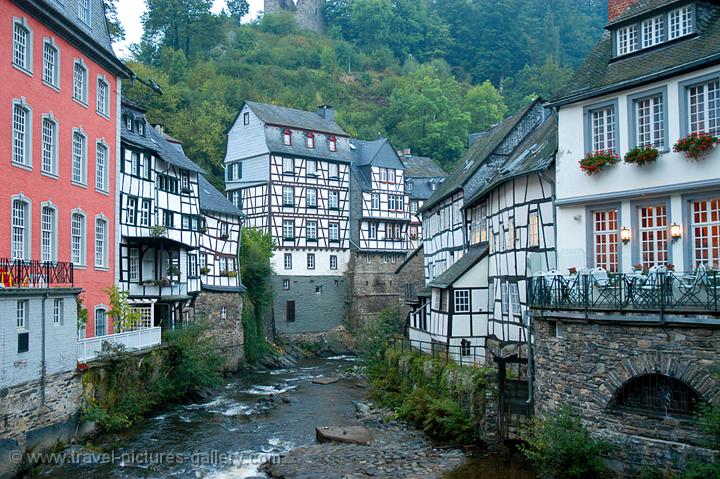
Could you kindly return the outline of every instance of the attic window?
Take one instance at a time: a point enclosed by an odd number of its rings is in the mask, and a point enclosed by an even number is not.
[[[334,137],[330,137],[328,141],[329,150],[332,152],[336,152],[337,150],[337,141],[336,137],[332,136]]]
[[[287,129],[283,131],[283,145],[288,146],[292,145],[292,134],[291,130]]]
[[[249,125],[250,119],[250,117],[249,112],[245,112],[243,115],[243,124],[245,125]]]
[[[129,115],[125,117],[126,127],[128,131],[132,131],[133,130],[132,125],[133,127],[133,121],[132,119]]]
[[[618,55],[623,55],[637,51],[637,41],[638,37],[637,32],[638,28],[637,25],[631,25],[621,28],[617,32],[617,49]]]
[[[657,14],[640,19],[634,23],[623,26],[614,31],[614,38],[615,44],[614,49],[616,57],[623,56],[643,49],[648,48],[695,33],[695,6],[691,4],[661,14]]]
[[[668,38],[672,40],[679,37],[691,34],[693,31],[693,5],[689,5],[674,10],[669,13],[669,34]]]
[[[316,148],[315,147],[315,138],[313,134],[314,133],[308,133],[306,136],[306,144],[307,148],[312,149]]]
[[[143,135],[145,134],[144,129],[144,124],[142,120],[138,120],[136,123],[136,129],[138,134]]]

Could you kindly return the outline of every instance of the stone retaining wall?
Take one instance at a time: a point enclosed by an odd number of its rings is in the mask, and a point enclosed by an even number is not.
[[[244,330],[242,320],[243,302],[242,293],[234,293],[203,291],[198,296],[194,305],[196,318],[207,320],[210,328],[209,334],[215,341],[225,359],[224,370],[229,371],[237,371],[244,361]],[[225,317],[223,317],[222,308],[225,308]]]

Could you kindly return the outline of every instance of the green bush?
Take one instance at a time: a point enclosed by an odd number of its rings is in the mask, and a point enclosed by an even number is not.
[[[606,469],[599,456],[611,450],[609,444],[603,441],[593,439],[578,417],[573,415],[568,407],[563,407],[556,416],[542,420],[536,418],[532,420],[522,436],[526,444],[520,447],[527,458],[535,464],[542,478],[566,479],[577,478],[585,479],[600,478],[605,474]]]
[[[356,333],[359,343],[359,347],[362,355],[369,360],[380,360],[389,346],[391,339],[403,336],[405,323],[401,316],[399,306],[395,305],[383,310],[376,319],[365,321]]]

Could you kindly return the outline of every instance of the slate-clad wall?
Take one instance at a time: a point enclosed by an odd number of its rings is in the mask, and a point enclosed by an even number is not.
[[[273,298],[274,320],[276,333],[280,335],[304,333],[310,333],[330,331],[342,325],[345,317],[348,281],[344,276],[294,276],[272,275],[272,281],[274,293]],[[295,300],[295,322],[286,322],[286,304],[288,300]],[[284,290],[282,282],[287,278],[290,282],[290,290]],[[322,287],[322,293],[316,294],[316,287]]]
[[[720,328],[677,326],[666,324],[662,326],[637,326],[608,322],[564,320],[546,312],[545,318],[535,317],[535,380],[534,384],[536,413],[541,417],[551,417],[562,405],[569,405],[583,420],[593,433],[608,440],[618,448],[611,454],[611,464],[626,477],[632,477],[645,465],[681,470],[690,458],[708,459],[713,453],[700,447],[701,436],[692,421],[673,417],[658,418],[627,412],[609,411],[612,396],[630,378],[645,374],[661,373],[683,381],[701,394],[705,400],[715,404],[720,403],[720,385],[709,373],[720,357]],[[562,333],[563,338],[556,338],[556,324]]]

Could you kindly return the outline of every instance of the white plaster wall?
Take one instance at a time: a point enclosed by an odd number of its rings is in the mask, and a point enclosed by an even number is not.
[[[303,250],[276,250],[271,259],[271,265],[275,274],[286,276],[344,276],[347,271],[350,258],[350,250],[339,250],[335,251],[327,250]],[[292,270],[284,270],[284,253],[288,253],[293,255]],[[315,253],[315,269],[307,269],[307,253]],[[330,255],[334,255],[338,257],[338,267],[335,271],[330,269]]]

